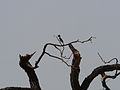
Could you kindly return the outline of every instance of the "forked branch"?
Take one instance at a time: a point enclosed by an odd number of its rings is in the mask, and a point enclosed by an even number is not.
[[[110,65],[106,65],[100,66],[95,69],[94,69],[92,73],[86,77],[81,85],[82,90],[87,90],[90,84],[93,80],[93,79],[99,75],[103,74],[103,73],[112,71],[116,70],[120,70],[120,64],[114,64]],[[116,76],[118,76],[117,74]]]
[[[117,68],[115,74],[111,76],[112,75],[107,75],[107,74],[103,72],[104,73],[101,73],[102,80],[101,83],[102,81],[102,85],[106,90],[110,90],[110,89],[107,84],[106,81],[106,79],[111,78],[111,79],[115,79],[120,73],[119,74]],[[115,60],[116,62],[117,65],[118,63],[118,59],[116,58],[112,58],[111,60],[107,61],[104,60],[100,54],[99,52],[98,54],[100,58],[104,64],[110,63]]]
[[[69,67],[72,65],[70,65],[61,58],[50,54],[50,53],[45,52],[45,54],[46,54],[51,57],[55,58],[62,61],[64,63]]]
[[[57,47],[63,47],[71,45],[69,44],[80,43],[85,43],[91,41],[93,40],[91,39],[95,38],[91,36],[89,39],[83,41],[77,40],[71,42],[66,44],[59,44],[49,43],[45,44],[43,49],[42,53],[37,61],[36,60],[35,67],[38,67],[38,64],[46,52],[47,45],[48,46],[53,46],[54,47],[62,53],[61,54],[62,56],[63,51],[60,51],[61,50]],[[64,58],[63,56],[62,58]]]
[[[107,84],[106,81],[108,79],[115,79],[119,74],[120,76],[120,71],[119,73],[115,73],[115,75],[108,75],[104,73],[101,74],[102,78],[102,85],[106,90],[110,90],[110,89]]]

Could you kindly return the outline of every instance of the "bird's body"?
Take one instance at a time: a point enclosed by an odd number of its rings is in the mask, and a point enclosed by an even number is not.
[[[58,35],[58,36],[60,43],[64,44],[64,42],[60,35]]]

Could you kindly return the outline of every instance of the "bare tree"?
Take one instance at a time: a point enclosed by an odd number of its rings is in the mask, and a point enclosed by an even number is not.
[[[110,90],[110,89],[107,84],[106,79],[115,79],[118,75],[119,77],[120,72],[118,72],[120,69],[120,64],[118,64],[118,59],[116,58],[114,58],[108,61],[103,60],[103,59],[99,53],[98,54],[100,58],[105,64],[109,63],[114,60],[117,62],[115,64],[107,65],[103,65],[95,68],[91,73],[91,74],[86,77],[81,84],[80,86],[79,81],[80,66],[81,60],[82,58],[80,52],[72,45],[75,43],[85,43],[90,41],[91,42],[94,37],[90,37],[89,39],[83,41],[77,40],[71,42],[66,44],[65,43],[63,39],[59,34],[56,38],[59,42],[59,44],[50,43],[46,43],[44,46],[43,50],[40,56],[36,62],[35,61],[35,66],[32,66],[29,61],[31,57],[35,54],[35,52],[31,54],[27,54],[24,56],[19,55],[20,59],[20,60],[19,64],[22,69],[27,73],[29,79],[30,87],[30,88],[15,87],[11,87],[0,89],[1,90],[42,90],[39,84],[39,81],[35,72],[35,68],[36,70],[38,67],[38,65],[42,59],[43,56],[46,55],[51,56],[49,57],[55,58],[62,61],[64,64],[71,68],[70,78],[71,86],[72,90],[87,90],[89,87],[91,83],[94,79],[96,77],[99,75],[101,75],[102,79],[101,83],[102,83],[103,88],[105,88],[105,90]],[[58,49],[60,56],[57,56],[53,55],[47,51],[47,47],[49,46],[50,46],[54,47],[57,51]],[[69,47],[72,53],[69,57],[67,57],[64,55],[64,51],[66,47]],[[71,59],[71,55],[72,57],[73,55],[72,64],[69,65],[66,60]],[[116,71],[114,75],[107,75],[106,72],[113,72],[111,71]]]

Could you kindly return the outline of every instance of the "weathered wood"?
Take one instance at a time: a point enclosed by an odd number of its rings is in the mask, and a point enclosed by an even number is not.
[[[108,72],[116,70],[120,70],[120,64],[114,64],[110,65],[106,65],[100,66],[94,69],[92,73],[86,77],[81,85],[81,87],[83,90],[87,90],[89,86],[93,80],[93,79],[99,75],[100,75],[105,72]]]
[[[71,69],[70,79],[72,90],[82,90],[80,88],[79,79],[80,67],[79,66],[81,59],[81,58],[80,54],[78,50],[74,48],[72,44],[69,44],[69,47],[73,54],[73,57]]]
[[[31,55],[27,54],[24,56],[19,55],[20,59],[20,60],[19,64],[22,69],[24,69],[24,70],[27,74],[29,79],[30,87],[30,88],[16,87],[8,87],[0,89],[1,90],[41,90],[40,85],[39,87],[39,82],[36,74],[34,70],[36,67],[33,67],[30,63],[29,61],[30,59],[34,54],[35,53],[31,54],[29,54]]]
[[[24,69],[27,74],[29,78],[29,81],[31,89],[37,90],[41,90],[40,85],[39,87],[39,82],[36,74],[34,70],[35,68],[31,65],[29,61],[30,59],[34,54],[34,53],[30,55],[27,54],[26,56],[21,56],[20,54],[20,62],[19,63],[20,67]]]

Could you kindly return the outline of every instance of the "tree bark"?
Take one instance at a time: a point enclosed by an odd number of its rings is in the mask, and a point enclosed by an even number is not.
[[[34,54],[34,53],[30,55],[28,54],[25,56],[21,56],[20,54],[20,60],[19,64],[22,69],[24,69],[24,70],[27,74],[29,79],[30,87],[31,88],[14,87],[9,87],[1,89],[0,90],[41,90],[40,85],[39,87],[39,82],[36,74],[34,70],[36,68],[32,66],[29,61],[30,59]]]
[[[108,72],[116,70],[120,70],[120,64],[111,64],[113,65],[108,65],[100,66],[95,69],[94,69],[92,73],[86,77],[81,85],[81,89],[86,90],[87,90],[90,84],[93,80],[93,79],[99,75],[100,75],[105,72]]]
[[[70,79],[72,90],[81,90],[79,82],[79,77],[80,69],[79,65],[81,60],[81,58],[80,54],[78,50],[74,48],[72,44],[69,44],[69,47],[73,54],[73,57],[71,69]]]
[[[116,70],[120,70],[120,64],[105,65],[101,66],[98,67],[93,70],[91,74],[86,77],[83,81],[81,85],[79,83],[79,79],[80,67],[79,66],[82,58],[81,57],[79,51],[74,48],[72,44],[69,44],[69,47],[73,54],[72,66],[71,67],[70,79],[72,90],[87,90],[89,87],[94,78],[95,78],[99,75],[103,74],[103,73],[112,71]],[[107,84],[106,86],[102,86],[106,88],[106,90],[110,90],[108,86],[107,88]],[[119,75],[120,73],[118,73],[118,75],[113,76],[112,75],[113,79]],[[102,83],[102,84],[106,85],[103,83]]]
[[[34,55],[34,53],[30,55],[22,56],[20,54],[20,62],[19,63],[20,67],[24,69],[27,74],[29,78],[29,81],[31,89],[37,90],[41,90],[40,85],[39,87],[39,82],[36,74],[34,70],[35,69],[29,62],[30,58]]]
[[[116,70],[116,73],[118,69],[119,71],[120,69],[120,64],[116,63],[117,64],[107,65],[100,66],[94,69],[91,74],[86,77],[81,84],[80,86],[79,81],[80,65],[79,67],[82,58],[81,57],[80,53],[77,49],[76,50],[72,44],[73,43],[79,42],[82,43],[86,42],[91,41],[92,37],[87,40],[83,41],[79,41],[79,40],[71,42],[71,43],[61,45],[57,44],[49,43],[45,44],[45,47],[44,45],[43,51],[40,57],[39,58],[37,62],[36,60],[35,67],[32,66],[29,61],[30,59],[34,54],[35,53],[28,55],[30,54],[28,54],[24,56],[21,56],[20,54],[20,60],[19,64],[22,69],[27,73],[29,79],[30,87],[30,88],[14,87],[9,87],[1,89],[0,90],[41,90],[41,88],[39,84],[39,81],[35,72],[35,69],[38,68],[38,64],[43,56],[45,55],[43,54],[46,54],[52,57],[59,59],[64,62],[67,66],[71,66],[70,81],[72,89],[73,90],[87,90],[91,83],[94,79],[95,78],[99,75],[103,75],[102,77],[104,77],[104,75],[105,72],[108,72]],[[52,45],[53,46],[57,49],[58,49],[57,46],[61,47],[68,46],[69,46],[70,50],[72,51],[73,57],[72,61],[72,65],[68,65],[63,59],[56,56],[50,54],[46,52],[46,49],[48,45]],[[106,87],[106,90],[110,90],[110,89],[107,85],[105,81],[106,79],[104,78],[103,83],[102,81],[102,85],[105,89]],[[110,78],[115,79],[119,74],[120,76],[120,71],[118,74],[117,72],[114,76],[110,76],[106,77],[106,78]],[[111,60],[115,59],[117,58],[114,58]],[[109,63],[111,61],[110,59]],[[62,53],[61,56],[62,58]]]

